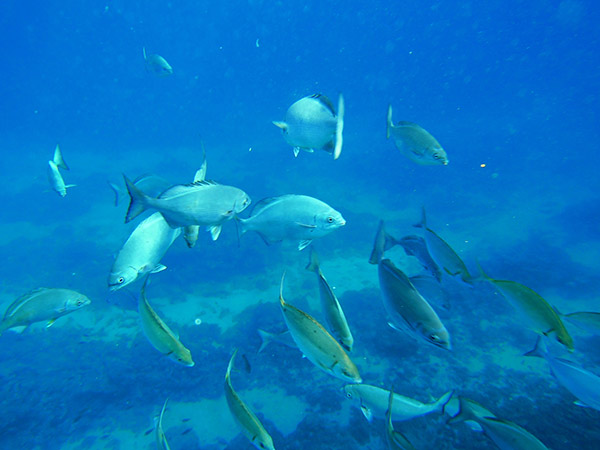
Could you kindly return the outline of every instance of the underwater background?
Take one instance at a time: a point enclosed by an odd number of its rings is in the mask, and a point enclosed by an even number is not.
[[[58,320],[50,329],[37,323],[21,334],[6,332],[0,337],[0,447],[31,449],[154,449],[153,420],[169,397],[162,425],[172,449],[251,449],[230,415],[223,396],[224,371],[235,347],[250,365],[232,373],[232,384],[268,429],[277,449],[385,449],[383,419],[369,423],[340,390],[344,383],[318,370],[296,350],[273,343],[261,352],[257,328],[279,333],[286,329],[278,303],[279,280],[286,269],[285,299],[321,319],[315,275],[305,270],[309,255],[290,242],[268,246],[253,232],[238,238],[234,221],[226,223],[217,242],[203,231],[193,250],[179,237],[162,260],[168,270],[152,276],[147,292],[150,302],[191,351],[196,363],[192,368],[177,365],[153,349],[141,331],[134,298],[109,294],[106,280],[114,257],[139,220],[125,225],[126,197],[116,206],[108,181],[122,186],[122,175],[156,174],[175,183],[190,183],[206,149],[209,179],[242,188],[254,200],[289,193],[306,194],[324,201],[342,213],[348,224],[315,242],[323,271],[342,304],[356,341],[352,354],[364,381],[427,402],[451,390],[482,403],[498,416],[519,424],[551,448],[600,448],[600,411],[573,405],[574,397],[552,377],[545,361],[521,356],[533,347],[537,335],[524,326],[514,308],[486,284],[469,287],[448,278],[443,285],[451,307],[437,311],[454,339],[451,353],[416,341],[388,326],[375,266],[367,264],[380,218],[395,236],[414,234],[424,205],[429,226],[449,243],[475,274],[477,261],[495,278],[518,281],[539,293],[562,313],[599,310],[600,207],[598,166],[600,71],[600,7],[593,1],[308,1],[64,1],[26,2],[6,0],[0,18],[3,47],[1,83],[0,310],[22,294],[37,287],[63,287],[83,292],[92,305]],[[322,150],[295,156],[272,121],[282,120],[290,104],[313,93],[345,97],[344,148],[338,161]],[[418,449],[492,449],[493,442],[463,424],[447,425],[447,416],[433,414],[396,425]],[[394,106],[394,119],[418,123],[434,135],[449,155],[449,166],[418,166],[403,156],[384,135],[387,104]],[[600,371],[599,337],[568,325],[577,349],[569,358],[598,375]],[[58,142],[70,167],[64,182],[75,184],[64,199],[50,189],[45,169]],[[158,78],[144,69],[143,48],[164,57],[173,68],[172,76]],[[413,258],[396,249],[389,256],[405,270],[418,266]],[[141,283],[127,287],[137,296]]]

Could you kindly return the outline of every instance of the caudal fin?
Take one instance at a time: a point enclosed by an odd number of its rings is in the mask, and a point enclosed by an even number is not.
[[[445,407],[451,399],[454,394],[453,390],[446,393],[442,396],[434,403],[435,407],[435,411],[436,411],[443,414],[444,413],[444,409]]]
[[[370,264],[378,264],[384,256],[384,252],[397,245],[399,241],[385,231],[385,225],[382,219],[379,224],[375,239],[374,245],[369,261]]]
[[[123,174],[125,182],[130,198],[130,203],[126,215],[125,219],[125,223],[129,222],[146,210],[148,207],[147,202],[148,196],[142,192],[139,188],[124,175]]]
[[[337,117],[336,132],[335,145],[333,153],[334,160],[339,158],[342,150],[343,138],[342,134],[344,125],[344,113],[345,109],[343,95],[341,94],[339,95]]]
[[[309,262],[307,266],[306,265],[306,270],[312,271],[316,273],[318,273],[320,269],[318,256],[312,245],[310,249]]]
[[[543,341],[541,336],[538,336],[534,348],[530,351],[524,354],[524,356],[533,357],[537,357],[544,358],[547,353],[547,348],[545,342]]]
[[[53,158],[53,162],[59,167],[66,170],[70,170],[63,157],[59,146],[57,143],[55,150]]]
[[[273,340],[273,334],[263,330],[261,329],[257,329],[258,333],[261,339],[261,344],[258,350],[258,353],[262,352]]]

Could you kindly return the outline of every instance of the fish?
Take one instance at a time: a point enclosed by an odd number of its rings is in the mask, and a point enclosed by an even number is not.
[[[570,351],[574,350],[573,340],[556,311],[544,298],[530,288],[514,281],[492,279],[484,272],[480,265],[478,265],[481,274],[481,278],[486,280],[492,284],[502,295],[511,304],[519,311],[526,320],[528,328],[541,335],[555,334],[556,340],[562,344]]]
[[[441,282],[442,276],[442,272],[440,268],[430,255],[424,238],[414,235],[404,236],[404,237],[397,241],[397,245],[401,245],[407,255],[416,257],[424,268],[439,282]]]
[[[460,412],[454,417],[447,422],[450,423],[458,423],[467,420],[477,422],[481,427],[485,435],[489,438],[502,450],[549,450],[540,440],[523,428],[516,424],[507,420],[496,417],[479,416],[480,412],[472,409],[472,404],[461,397],[459,400],[460,404]]]
[[[153,208],[162,213],[163,217],[172,228],[184,227],[190,225],[208,226],[214,241],[220,234],[222,224],[226,221],[231,219],[249,206],[251,199],[245,192],[238,188],[219,184],[213,181],[206,180],[184,185],[173,185],[156,198],[149,197],[132,183],[125,175],[125,182],[131,199],[125,220],[126,224],[147,209]]]
[[[169,399],[167,398],[164,403],[160,414],[156,422],[155,430],[155,434],[157,449],[162,450],[170,450],[170,447],[166,439],[166,437],[162,427],[162,421],[165,410]]]
[[[346,221],[340,213],[322,201],[305,195],[288,194],[282,196],[266,198],[257,203],[249,217],[245,219],[236,217],[239,223],[239,232],[241,236],[248,231],[254,231],[258,233],[267,245],[284,240],[299,241],[298,250],[303,250],[315,239],[327,235],[336,229],[345,225]]]
[[[112,292],[128,285],[150,273],[156,273],[167,269],[160,261],[181,232],[180,228],[171,228],[160,213],[156,212],[137,225],[119,251],[114,261],[108,277],[108,287]]]
[[[393,408],[394,393],[392,388],[389,393],[388,400],[388,406],[385,417],[386,419],[386,439],[388,446],[389,450],[415,450],[414,447],[406,437],[401,433],[395,430],[392,422]]]
[[[172,183],[164,178],[153,174],[143,174],[133,179],[133,184],[147,195],[151,197],[156,197],[158,196],[172,185]],[[112,182],[107,182],[113,191],[115,197],[114,202],[114,206],[118,206],[121,198],[125,194],[123,188]]]
[[[293,147],[294,156],[298,156],[300,149],[311,153],[316,149],[321,149],[333,155],[334,159],[338,159],[341,153],[343,143],[344,109],[344,100],[341,93],[338,99],[338,111],[336,112],[332,103],[327,97],[321,94],[314,94],[302,98],[291,105],[287,110],[284,121],[273,121],[274,125],[280,128],[287,143]]]
[[[190,367],[195,366],[190,351],[181,343],[179,339],[156,313],[150,305],[146,297],[146,287],[149,275],[145,279],[140,294],[138,306],[138,311],[140,316],[142,329],[148,340],[155,349],[172,360],[178,363]]]
[[[326,373],[345,381],[356,383],[361,383],[362,379],[356,366],[342,347],[324,327],[311,316],[286,302],[283,297],[283,291],[284,273],[281,280],[279,300],[284,319],[292,337],[300,350],[309,361]]]
[[[189,225],[184,228],[184,239],[186,243],[189,248],[193,248],[198,240],[200,227],[199,225]],[[206,155],[204,145],[202,145],[203,155],[203,162],[200,168],[196,172],[193,180],[195,183],[204,181],[206,177],[207,166]],[[214,229],[216,233],[217,231],[220,235],[221,227],[219,227]],[[213,235],[213,240],[216,240],[218,238],[218,234],[215,238]]]
[[[265,347],[272,342],[274,342],[286,346],[290,348],[298,348],[290,333],[288,329],[280,333],[273,333],[258,329],[258,332],[261,338],[261,345],[257,353],[259,353],[264,350]]]
[[[230,411],[235,421],[240,427],[245,435],[250,441],[254,447],[264,450],[274,450],[274,446],[272,438],[256,416],[242,400],[233,388],[230,379],[231,372],[237,352],[237,348],[233,353],[229,362],[226,373],[224,387],[226,400]]]
[[[67,193],[67,188],[74,187],[77,185],[71,184],[66,185],[59,169],[70,170],[63,157],[58,143],[55,148],[53,159],[48,162],[48,166],[47,173],[49,182],[53,190],[58,193],[61,197],[65,197]]]
[[[470,285],[475,281],[469,272],[466,266],[462,260],[449,244],[447,243],[431,229],[427,227],[425,207],[422,207],[422,217],[419,223],[413,226],[424,230],[424,238],[428,251],[435,263],[439,266],[449,275],[455,277],[459,277],[461,281]]]
[[[342,308],[333,290],[325,278],[320,268],[318,256],[312,245],[311,247],[309,264],[306,267],[307,270],[314,272],[317,276],[317,280],[319,288],[321,304],[322,308],[328,328],[344,348],[348,351],[352,351],[354,340]]]
[[[173,69],[165,59],[161,56],[157,54],[153,54],[147,55],[146,51],[144,46],[143,51],[143,56],[144,58],[146,71],[154,74],[160,77],[165,77],[173,74]]]
[[[28,292],[14,300],[7,308],[0,324],[0,336],[5,330],[20,327],[22,332],[32,324],[36,322],[46,321],[48,328],[60,317],[78,310],[81,308],[90,304],[91,300],[87,297],[79,292],[68,289],[56,288],[43,288],[43,287]]]
[[[372,254],[379,259],[378,266],[379,282],[385,308],[390,320],[389,325],[396,329],[401,330],[418,339],[422,339],[433,345],[444,349],[451,350],[450,335],[435,311],[431,306],[412,284],[409,278],[388,259],[384,258],[385,238],[386,234],[384,222],[382,220],[379,225]]]
[[[386,418],[386,412],[389,408],[389,403],[390,391],[379,387],[365,384],[348,384],[343,387],[346,398],[352,400],[354,404],[359,406],[363,414],[368,421],[372,421],[373,418]],[[405,421],[435,412],[443,413],[444,407],[452,397],[454,391],[449,391],[443,395],[436,401],[429,403],[423,403],[417,400],[394,393],[391,417],[392,421]]]
[[[600,312],[574,312],[567,314],[560,314],[561,318],[594,335],[600,335]]]
[[[392,136],[397,149],[405,156],[412,161],[420,165],[448,165],[449,161],[446,152],[435,138],[427,131],[420,126],[414,123],[405,121],[401,121],[394,125],[392,118],[392,106],[388,105],[386,136],[388,140]]]
[[[561,358],[557,358],[548,351],[545,341],[546,337],[538,336],[534,349],[526,353],[525,356],[545,358],[550,368],[552,374],[558,381],[565,388],[578,399],[575,403],[579,406],[589,407],[600,411],[600,377],[578,366],[572,362]]]

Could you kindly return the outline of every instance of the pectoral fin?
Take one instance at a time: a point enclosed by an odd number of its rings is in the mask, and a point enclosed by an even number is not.
[[[48,328],[52,326],[55,322],[57,319],[55,318],[53,318],[49,320],[48,321],[46,324],[46,328]]]
[[[215,225],[207,228],[211,235],[213,241],[216,241],[220,235],[222,228],[222,226],[220,225]]]
[[[317,228],[316,225],[305,224],[298,222],[294,222],[299,226],[311,229]]]
[[[303,240],[299,242],[298,247],[299,252],[311,244],[312,240]]]
[[[373,418],[373,415],[371,409],[361,403],[360,407],[361,411],[365,417],[369,422],[371,422]]]
[[[150,272],[151,273],[157,273],[162,271],[168,268],[166,266],[161,264],[157,264]]]

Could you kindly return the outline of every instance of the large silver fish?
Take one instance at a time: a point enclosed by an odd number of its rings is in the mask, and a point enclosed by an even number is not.
[[[147,54],[145,48],[143,48],[143,55],[145,63],[146,70],[160,77],[165,77],[170,75],[173,73],[173,69],[165,59],[161,56],[157,54]]]
[[[283,315],[291,335],[301,352],[316,366],[327,373],[342,380],[357,383],[362,382],[358,369],[341,346],[326,329],[311,316],[286,302],[282,295],[284,276],[282,276],[280,288],[280,304]]]
[[[38,288],[27,293],[16,299],[7,309],[0,324],[0,334],[2,334],[5,330],[18,327],[26,328],[33,323],[43,321],[47,321],[47,327],[51,326],[57,318],[77,310],[87,305],[91,302],[86,296],[75,291],[67,289],[55,288]]]
[[[448,165],[448,160],[446,153],[437,140],[428,132],[417,124],[411,122],[401,121],[394,125],[392,118],[392,106],[389,104],[387,116],[387,138],[393,137],[397,149],[405,156],[415,163],[422,165]]]
[[[162,421],[167,404],[169,399],[167,398],[164,403],[161,411],[156,421],[155,432],[156,445],[158,450],[170,450],[170,447],[168,443],[164,432],[162,426]]]
[[[190,367],[195,366],[190,351],[183,345],[179,339],[153,309],[147,300],[145,291],[148,278],[147,276],[141,289],[138,306],[138,310],[141,321],[141,325],[145,335],[153,347],[168,358],[180,364]]]
[[[214,239],[219,236],[222,224],[244,210],[251,202],[250,197],[243,191],[235,187],[218,184],[212,181],[202,181],[185,185],[175,185],[169,188],[158,197],[154,198],[148,196],[134,185],[128,178],[124,177],[131,200],[125,220],[126,224],[147,209],[153,208],[160,212],[171,227],[184,227],[190,225],[208,226]]]
[[[429,253],[435,262],[448,274],[454,277],[458,276],[465,283],[470,284],[474,281],[462,259],[458,255],[445,241],[432,230],[427,227],[425,207],[423,206],[421,222],[413,226],[424,229],[424,237]]]
[[[395,430],[392,422],[394,393],[392,388],[389,393],[388,404],[388,408],[386,412],[386,438],[389,450],[415,450],[413,446],[409,440],[401,433]]]
[[[388,259],[384,257],[385,239],[386,234],[383,220],[381,220],[375,240],[375,247],[372,253],[372,261],[378,258],[378,269],[380,288],[382,292],[384,306],[390,318],[390,325],[395,328],[406,332],[412,336],[444,349],[451,350],[450,335],[434,310],[413,285],[408,277]]]
[[[463,421],[473,421],[480,425],[485,435],[489,437],[501,450],[549,450],[540,440],[523,428],[513,422],[495,417],[481,416],[481,410],[472,409],[473,403],[460,397],[460,413],[448,421],[448,423],[459,423]]]
[[[181,228],[171,228],[160,213],[156,212],[140,223],[133,231],[117,255],[110,272],[108,279],[109,290],[114,291],[123,287],[150,273],[157,273],[167,268],[159,262],[181,232]]]
[[[320,295],[321,305],[328,328],[347,351],[352,351],[354,340],[344,313],[334,292],[321,271],[317,254],[313,247],[311,247],[309,264],[307,265],[306,269],[317,274],[317,279]]]
[[[333,154],[335,160],[340,156],[343,141],[342,134],[343,130],[344,106],[343,95],[339,95],[337,114],[330,100],[322,94],[316,94],[300,99],[290,106],[286,113],[285,121],[274,121],[273,124],[282,129],[284,137],[287,143],[292,146],[296,157],[301,149],[312,153],[316,149],[322,149]]]
[[[252,212],[250,217],[246,219],[238,219],[240,223],[240,234],[250,231],[256,231],[264,240],[268,244],[284,240],[290,240],[299,241],[298,250],[306,248],[315,239],[326,235],[345,224],[345,220],[340,213],[325,203],[315,198],[303,195],[288,194],[282,196],[266,198],[257,203]]]
[[[389,399],[390,393],[388,390],[374,386],[365,384],[351,384],[344,386],[344,392],[347,398],[353,401],[355,405],[359,406],[366,419],[370,421],[374,418],[385,418],[386,412],[389,408]],[[443,395],[437,400],[431,403],[423,403],[417,400],[395,393],[393,394],[392,417],[392,421],[405,421],[435,412],[442,413],[445,406],[452,396],[453,392],[451,391]]]
[[[600,411],[600,377],[576,365],[572,362],[564,359],[553,356],[547,349],[546,344],[541,336],[539,335],[535,348],[524,355],[544,358],[547,362],[550,368],[551,372],[558,381],[578,399],[577,405],[590,407]]]
[[[61,197],[65,197],[67,193],[67,188],[76,186],[73,184],[66,185],[59,169],[70,170],[63,157],[59,146],[57,143],[52,160],[48,161],[48,166],[47,173],[49,182],[53,190],[58,193]]]
[[[230,380],[230,376],[237,350],[237,348],[232,355],[227,368],[224,387],[226,400],[230,411],[236,422],[240,427],[244,434],[257,449],[266,450],[274,450],[273,440],[260,421],[250,409],[242,400],[233,388]]]

